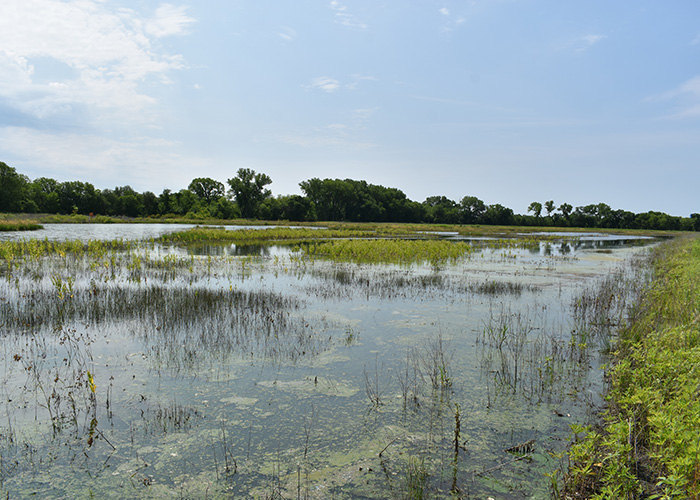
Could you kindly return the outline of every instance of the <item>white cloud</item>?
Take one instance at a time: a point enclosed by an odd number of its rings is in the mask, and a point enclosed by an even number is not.
[[[439,10],[439,13],[445,16],[449,16],[450,12],[446,7],[444,7]]]
[[[586,50],[607,38],[607,35],[597,34],[589,34],[581,37],[575,41],[574,46],[576,51],[581,52]]]
[[[700,117],[700,75],[688,80],[675,89],[657,96],[653,96],[647,99],[649,101],[673,101],[678,104],[679,110],[673,114],[672,118],[691,118]]]
[[[194,19],[186,15],[187,6],[176,6],[166,3],[159,6],[153,18],[146,22],[145,29],[147,33],[159,38],[166,36],[181,35],[186,33],[188,27],[194,23]]]
[[[353,119],[359,122],[365,122],[371,118],[376,112],[378,108],[359,108],[354,110],[353,110],[351,115]]]
[[[91,182],[98,188],[111,187],[117,178],[126,179],[135,187],[140,185],[147,186],[164,187],[162,173],[169,172],[168,182],[185,180],[193,174],[191,168],[209,168],[211,161],[205,158],[191,157],[184,158],[177,150],[180,144],[172,141],[143,137],[138,137],[128,140],[116,140],[98,136],[68,133],[53,133],[21,127],[8,127],[0,130],[0,149],[11,155],[22,158],[22,162],[42,166],[35,177],[44,176],[55,178],[59,180],[79,180]],[[183,165],[183,172],[177,171],[177,165]],[[70,172],[70,177],[66,178],[65,172]]]
[[[338,89],[341,85],[339,81],[335,79],[325,76],[314,79],[309,87],[322,90],[326,92],[333,92]]]
[[[337,0],[332,0],[329,4],[330,8],[335,11],[336,22],[341,25],[353,28],[363,29],[363,30],[368,28],[367,24],[359,20],[353,15],[348,12],[347,6],[341,3]]]
[[[278,34],[280,37],[288,41],[293,41],[297,36],[297,31],[289,27],[282,27],[282,29]]]
[[[373,81],[377,79],[372,76],[366,75],[356,74],[351,75],[352,81],[344,86],[348,89],[353,90],[358,87],[359,84],[363,81]]]
[[[358,87],[361,82],[366,81],[372,81],[377,79],[373,76],[357,74],[350,75],[350,82],[343,84],[337,79],[326,76],[318,77],[312,80],[311,84],[305,87],[308,88],[322,90],[329,93],[334,92],[339,89],[354,90]]]
[[[194,20],[186,15],[184,7],[162,4],[151,17],[144,17],[132,10],[116,8],[101,0],[4,0],[0,5],[0,101],[38,118],[84,109],[91,125],[116,121],[128,123],[154,123],[156,100],[142,91],[143,83],[167,84],[168,72],[185,67],[182,56],[167,54],[153,47],[153,42],[161,37],[184,34]],[[54,73],[52,82],[43,82],[35,77],[44,64],[51,61],[71,71]]]

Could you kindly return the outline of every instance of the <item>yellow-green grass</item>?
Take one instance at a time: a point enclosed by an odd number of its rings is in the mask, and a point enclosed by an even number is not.
[[[627,326],[621,332],[610,374],[609,404],[602,429],[576,428],[577,439],[571,450],[571,464],[567,484],[568,491],[577,494],[576,498],[617,499],[629,498],[700,499],[700,238],[687,238],[671,243],[654,258],[654,278]]]
[[[325,258],[342,262],[407,264],[428,262],[433,265],[439,265],[457,260],[469,255],[473,247],[467,243],[441,240],[372,239],[346,239],[321,242],[307,246],[303,249],[308,256]]]
[[[0,221],[0,231],[29,231],[33,230],[42,229],[43,227],[42,225],[30,222],[20,221]]]
[[[377,234],[371,231],[327,229],[300,228],[278,227],[262,229],[245,229],[227,230],[222,227],[197,227],[187,230],[168,234],[161,237],[159,241],[176,243],[205,242],[261,243],[294,242],[323,239],[342,238],[371,237]]]

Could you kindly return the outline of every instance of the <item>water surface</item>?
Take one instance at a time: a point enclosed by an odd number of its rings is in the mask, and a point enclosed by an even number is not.
[[[12,498],[403,498],[420,490],[434,498],[487,498],[547,498],[549,474],[564,466],[558,455],[568,443],[571,423],[583,422],[601,406],[600,348],[573,319],[572,302],[584,289],[648,246],[649,240],[599,238],[571,239],[563,238],[521,248],[474,241],[471,255],[450,265],[371,265],[312,260],[288,246],[197,245],[189,248],[147,245],[124,252],[113,250],[101,255],[31,259],[3,268],[0,301],[2,332],[0,486]],[[52,238],[149,238],[171,229],[159,225],[103,226],[77,236],[76,226],[52,227]]]

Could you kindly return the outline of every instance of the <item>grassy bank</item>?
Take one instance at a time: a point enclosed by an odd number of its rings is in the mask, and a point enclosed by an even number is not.
[[[652,258],[653,274],[651,281],[620,331],[609,372],[609,405],[601,428],[574,428],[575,440],[570,452],[570,469],[567,476],[565,498],[626,499],[700,499],[700,239],[683,238],[660,247]]]
[[[115,217],[100,215],[91,216],[77,214],[69,215],[47,214],[20,214],[0,213],[0,223],[42,224],[63,223],[83,224],[88,223],[146,223],[191,224],[221,226],[271,226],[320,227],[331,229],[351,230],[376,233],[374,235],[400,237],[426,232],[451,232],[466,236],[478,236],[502,238],[520,237],[524,234],[533,233],[554,233],[551,238],[557,238],[556,233],[588,233],[621,234],[640,236],[673,237],[681,233],[677,231],[626,229],[558,227],[554,226],[507,226],[468,224],[391,223],[387,222],[367,222],[363,223],[328,221],[304,222],[246,219],[213,219],[189,218],[182,216],[158,216],[134,218],[124,217]],[[538,234],[538,239],[545,239],[546,235]]]
[[[42,225],[35,223],[19,221],[0,221],[0,231],[28,231],[42,229],[43,227]]]

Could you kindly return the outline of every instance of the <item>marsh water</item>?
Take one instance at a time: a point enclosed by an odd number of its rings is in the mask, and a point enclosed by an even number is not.
[[[605,345],[576,320],[575,304],[583,292],[653,244],[654,240],[588,234],[559,236],[522,245],[470,239],[471,251],[461,259],[443,264],[361,264],[314,257],[306,245],[167,245],[146,241],[132,245],[113,245],[87,253],[16,257],[3,263],[0,290],[2,361],[0,368],[0,491],[9,498],[364,498],[547,498],[552,484],[567,465],[562,453],[571,437],[570,424],[586,422],[600,409]],[[86,239],[149,238],[177,228],[133,228],[116,226],[90,227]],[[54,239],[77,238],[74,226]],[[24,233],[4,238],[45,237]]]

